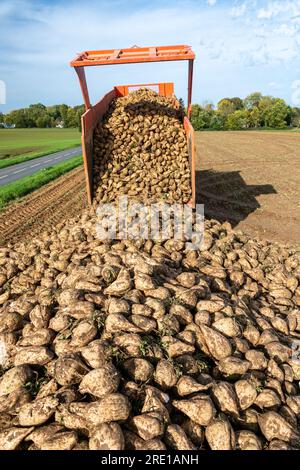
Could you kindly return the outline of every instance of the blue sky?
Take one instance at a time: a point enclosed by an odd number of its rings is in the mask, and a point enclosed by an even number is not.
[[[109,0],[62,1],[58,0],[0,0],[0,80],[5,81],[7,92],[7,105],[0,105],[0,110],[4,112],[36,102],[41,102],[47,105],[62,102],[73,105],[83,102],[75,73],[68,65],[77,52],[92,49],[129,47],[135,44],[142,46],[180,44],[191,44],[196,53],[193,101],[201,103],[207,100],[215,102],[226,96],[245,96],[253,91],[257,91],[282,97],[293,105],[293,84],[300,79],[300,0],[151,0]],[[160,81],[174,81],[177,96],[186,98],[187,76],[187,65],[182,62],[178,63],[116,66],[90,68],[87,75],[92,101],[97,100],[114,85]]]

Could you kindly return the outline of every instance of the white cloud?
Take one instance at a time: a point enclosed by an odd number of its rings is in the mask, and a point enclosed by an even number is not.
[[[235,39],[236,44],[227,44],[223,51],[222,56],[231,56],[231,60],[240,61],[244,64],[253,67],[262,65],[272,67],[281,65],[290,66],[299,54],[297,41],[300,28],[300,0],[283,0],[279,1],[265,0],[248,0],[240,1],[236,0],[235,4],[230,13],[235,22],[235,30],[241,28],[244,34]]]
[[[238,18],[244,16],[247,10],[248,6],[248,2],[246,0],[245,2],[239,5],[232,8],[231,11],[231,16],[234,18]]]
[[[279,90],[281,87],[281,85],[275,82],[271,82],[268,84],[271,89],[275,90]]]
[[[259,9],[257,13],[257,18],[262,19],[269,20],[277,17],[280,15],[289,13],[290,14],[295,15],[299,14],[300,2],[299,0],[282,0],[278,1],[270,1],[267,7]]]
[[[288,24],[284,23],[283,25],[282,23],[279,27],[275,28],[274,32],[280,35],[286,36],[293,37],[298,33],[299,29],[299,27],[292,25],[289,26]]]
[[[77,2],[54,3],[49,9],[43,2],[38,5],[31,0],[2,0],[0,9],[5,17],[1,45],[10,51],[10,56],[15,63],[44,66],[65,66],[75,53],[85,49],[123,47],[133,44],[144,45],[152,44],[155,37],[157,44],[169,44],[179,42],[195,44],[203,40],[203,48],[212,60],[222,59],[234,63],[240,62],[250,64],[273,64],[279,61],[286,61],[295,56],[299,31],[298,24],[291,24],[291,13],[280,14],[281,23],[274,25],[257,18],[263,10],[265,15],[273,15],[282,10],[282,4],[288,7],[293,14],[295,2],[300,6],[300,0],[275,2],[269,2],[265,8],[257,10],[258,3],[254,0],[236,1],[234,8],[228,7],[227,11],[214,0],[205,0],[210,6],[217,5],[213,12],[196,7],[200,2],[183,2],[184,8],[177,5],[166,7],[155,6],[148,10],[131,10],[124,16],[123,12],[113,14],[106,8],[99,8],[99,2],[91,0],[89,4],[89,15],[82,15],[82,6]],[[13,11],[21,20],[28,19],[28,24],[22,21],[18,24],[8,23]],[[276,39],[279,35],[288,41],[278,45]]]

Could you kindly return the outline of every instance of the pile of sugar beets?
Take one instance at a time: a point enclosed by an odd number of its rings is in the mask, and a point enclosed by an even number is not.
[[[191,198],[189,158],[185,131],[182,121],[182,108],[175,109],[173,99],[160,96],[150,89],[140,89],[124,97],[113,99],[105,116],[96,129],[94,137],[94,188],[96,200],[100,202],[112,202],[119,196],[125,194],[132,198],[148,202],[160,199],[168,203],[179,202],[187,203]]]
[[[167,449],[292,449],[300,447],[298,420],[300,416],[300,366],[295,347],[300,338],[300,290],[298,286],[300,273],[300,254],[297,250],[254,240],[240,233],[234,233],[229,225],[207,220],[203,251],[186,251],[184,242],[172,239],[158,244],[150,240],[99,241],[96,236],[94,214],[86,212],[80,218],[61,225],[30,243],[0,248],[0,336],[2,367],[0,383],[0,449],[144,449],[148,450]]]
[[[300,362],[297,354],[300,338],[300,249],[253,239],[242,233],[233,231],[230,224],[207,219],[202,250],[189,251],[185,241],[170,239],[166,241],[138,240],[101,240],[97,237],[95,212],[93,207],[77,218],[62,223],[28,243],[0,247],[0,449],[57,450],[109,449],[162,450],[166,449],[185,450],[201,449],[278,450],[300,448],[300,434],[298,427],[300,416]]]

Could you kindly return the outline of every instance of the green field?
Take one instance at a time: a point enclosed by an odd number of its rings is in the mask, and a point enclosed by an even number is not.
[[[67,129],[39,129],[35,128],[33,129],[0,129],[0,169],[3,168],[51,153],[80,145],[80,133],[78,129],[69,128]]]
[[[50,167],[39,171],[31,176],[27,176],[16,181],[8,184],[0,188],[0,210],[2,210],[8,203],[28,194],[64,174],[77,167],[82,164],[82,156],[80,155],[58,164],[53,167]]]

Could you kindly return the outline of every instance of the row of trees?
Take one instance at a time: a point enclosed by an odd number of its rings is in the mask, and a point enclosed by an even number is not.
[[[80,119],[85,109],[84,105],[70,107],[66,104],[56,105],[46,107],[44,104],[39,103],[31,105],[27,108],[24,108],[12,111],[6,115],[0,115],[0,121],[9,125],[13,124],[18,128],[46,128],[55,127],[61,124],[62,126],[71,128],[76,127],[80,127]]]
[[[194,104],[192,108],[192,115],[191,119],[195,130],[209,129],[218,130],[234,130],[264,127],[282,129],[289,127],[300,127],[300,108],[293,108],[287,105],[283,99],[275,98],[271,96],[263,96],[261,93],[257,92],[250,95],[243,100],[237,97],[233,98],[225,98],[220,101],[216,107],[210,103],[206,103],[203,105]],[[18,128],[29,128],[36,127],[40,128],[55,127],[58,125],[65,127],[80,127],[80,119],[85,109],[83,105],[71,107],[65,104],[50,106],[46,107],[44,104],[38,103],[22,109],[12,111],[6,115],[0,115],[0,121]]]
[[[289,127],[300,127],[300,108],[293,108],[287,105],[283,99],[275,98],[271,96],[263,96],[261,93],[257,92],[250,95],[243,100],[237,97],[233,98],[227,98],[220,100],[216,108],[212,103],[206,103],[202,106],[197,104],[192,106],[192,115],[191,120],[195,130],[209,129],[220,130],[233,130],[268,127],[269,128],[283,129]]]

